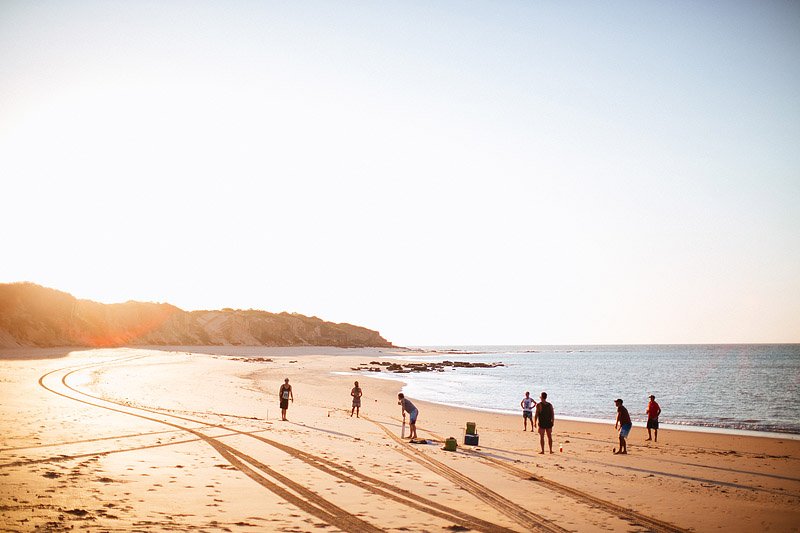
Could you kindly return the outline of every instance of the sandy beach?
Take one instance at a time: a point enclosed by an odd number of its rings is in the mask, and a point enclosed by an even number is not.
[[[415,401],[420,410],[417,433],[428,443],[412,444],[400,439],[402,420],[396,397],[401,384],[387,380],[334,374],[373,360],[392,360],[392,349],[270,348],[194,348],[146,349],[24,349],[0,351],[0,530],[13,531],[86,529],[100,531],[632,531],[800,531],[800,440],[661,430],[658,443],[645,442],[646,430],[637,423],[630,436],[628,456],[615,456],[610,451],[617,442],[613,425],[556,420],[553,454],[538,455],[538,434],[522,431],[522,417],[485,413]],[[295,391],[286,422],[281,421],[276,391],[287,376]],[[365,390],[360,418],[350,417],[350,390],[356,378]],[[476,422],[481,446],[461,447],[466,421]],[[443,450],[443,439],[453,436],[460,442],[456,453]]]

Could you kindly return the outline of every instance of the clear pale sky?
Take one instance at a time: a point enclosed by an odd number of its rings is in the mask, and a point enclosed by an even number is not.
[[[149,2],[5,2],[0,3],[0,282],[28,280],[102,302],[167,301],[187,310],[232,307],[296,312],[371,327],[399,345],[466,344],[768,342],[800,342],[800,3],[787,1],[629,2]]]

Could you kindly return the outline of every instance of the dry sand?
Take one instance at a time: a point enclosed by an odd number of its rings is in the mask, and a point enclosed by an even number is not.
[[[538,435],[522,431],[522,418],[420,403],[419,435],[430,444],[410,444],[399,439],[401,419],[396,397],[400,383],[359,376],[364,392],[362,418],[351,418],[349,392],[355,377],[330,373],[377,359],[391,360],[390,350],[226,348],[182,350],[21,350],[0,352],[0,531],[91,529],[101,531],[382,531],[684,531],[797,531],[800,524],[800,441],[662,430],[657,443],[645,443],[646,429],[634,427],[627,457],[610,454],[616,440],[612,425],[557,420],[554,435],[556,454],[538,455]],[[452,435],[462,442],[466,421],[477,422],[481,446],[442,451],[442,439]],[[288,422],[281,422],[276,391],[285,376],[295,387]],[[247,360],[248,356],[271,356],[272,362]]]

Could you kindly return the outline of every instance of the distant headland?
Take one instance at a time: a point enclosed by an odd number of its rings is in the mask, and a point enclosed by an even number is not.
[[[28,282],[0,284],[0,348],[76,346],[97,347],[170,345],[308,346],[363,347],[392,347],[377,331],[345,323],[333,323],[295,313],[275,313],[259,310],[233,310],[185,311],[170,304],[131,301],[117,304],[105,304],[77,298],[67,293]]]

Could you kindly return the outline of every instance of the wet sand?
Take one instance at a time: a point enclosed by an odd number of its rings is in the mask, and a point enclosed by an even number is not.
[[[418,434],[427,444],[411,444],[400,438],[402,420],[396,398],[400,383],[358,376],[364,391],[361,418],[350,417],[350,390],[354,377],[331,374],[376,359],[391,360],[391,350],[369,350],[197,347],[189,349],[15,350],[0,352],[0,530],[13,531],[87,529],[101,531],[201,530],[206,531],[658,531],[797,531],[800,523],[800,440],[661,430],[658,443],[645,442],[646,430],[637,426],[631,433],[628,456],[611,455],[617,439],[612,425],[557,420],[554,435],[555,454],[539,455],[538,434],[522,431],[522,416],[498,415],[419,402]],[[443,439],[453,435],[461,445],[466,421],[476,422],[481,446],[442,451]],[[276,392],[286,376],[295,388],[287,422],[281,421]]]

